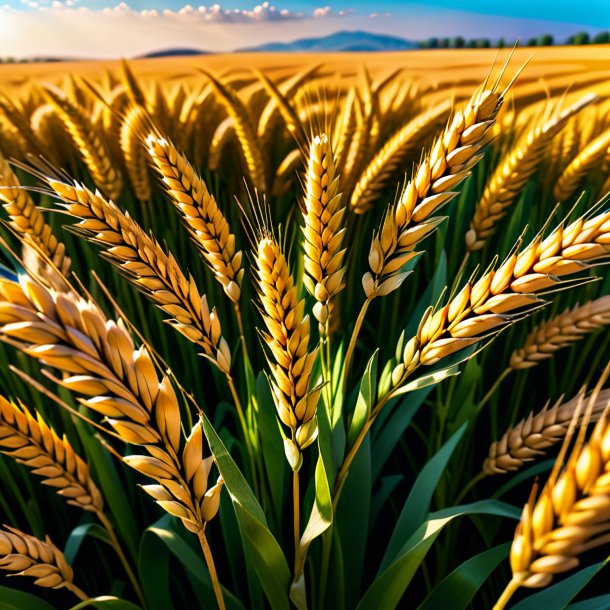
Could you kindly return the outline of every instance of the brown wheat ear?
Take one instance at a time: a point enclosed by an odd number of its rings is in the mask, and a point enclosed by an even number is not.
[[[48,537],[43,541],[9,526],[5,525],[0,531],[0,569],[17,576],[28,576],[36,579],[33,584],[43,587],[56,589],[67,588],[81,599],[85,600],[89,597],[73,583],[73,572],[64,555],[51,541]]]
[[[544,409],[536,414],[532,413],[509,429],[499,441],[495,441],[490,447],[488,456],[484,463],[483,472],[488,475],[499,474],[519,470],[526,463],[544,454],[545,450],[562,441],[565,437],[576,410],[583,399],[582,395],[578,395],[564,403],[557,402],[553,407]],[[610,399],[610,390],[601,391],[592,408],[590,418],[591,423],[597,421],[604,411]]]

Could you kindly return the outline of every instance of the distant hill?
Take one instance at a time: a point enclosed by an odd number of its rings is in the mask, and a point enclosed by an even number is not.
[[[362,31],[342,31],[324,37],[300,39],[289,43],[268,43],[255,47],[239,49],[240,51],[271,52],[303,52],[364,51],[387,51],[406,50],[418,48],[417,44],[398,37],[371,33]]]
[[[210,53],[210,52],[198,49],[188,48],[171,48],[169,49],[159,50],[142,55],[137,58],[160,58],[165,57],[188,56],[205,55]]]

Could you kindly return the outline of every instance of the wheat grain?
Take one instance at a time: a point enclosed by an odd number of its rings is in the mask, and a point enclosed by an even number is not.
[[[200,295],[192,277],[187,278],[172,255],[165,252],[154,238],[149,235],[127,214],[122,212],[110,201],[78,184],[72,185],[49,177],[48,184],[61,199],[68,212],[79,219],[77,229],[89,239],[104,246],[105,256],[163,311],[170,315],[169,324],[203,349],[203,354],[218,366],[220,370],[228,374],[231,366],[231,352],[221,333],[221,326],[214,309],[210,310],[205,295]]]
[[[532,128],[528,129],[515,145],[504,157],[488,181],[482,196],[477,204],[470,228],[466,235],[466,245],[469,251],[480,250],[495,231],[499,220],[506,214],[507,210],[514,202],[530,178],[537,170],[552,140],[566,124],[568,120],[597,99],[596,95],[590,94],[549,119],[545,117],[536,122]]]
[[[344,219],[346,208],[342,203],[339,188],[339,178],[336,173],[332,149],[326,133],[319,136],[315,136],[311,144],[305,183],[304,229],[305,275],[303,279],[305,287],[316,300],[313,312],[320,325],[321,333],[326,334],[325,329],[329,319],[329,303],[344,287],[344,277],[346,269],[344,263],[345,249],[340,249],[345,234]]]
[[[304,300],[298,299],[296,286],[289,270],[287,262],[277,241],[270,235],[263,235],[257,243],[256,264],[261,311],[268,332],[261,331],[262,338],[268,348],[274,362],[269,362],[272,374],[271,385],[279,420],[291,430],[291,439],[287,439],[285,447],[288,460],[293,470],[298,471],[302,460],[301,451],[315,440],[317,433],[316,410],[321,388],[310,389],[310,377],[317,354],[317,348],[308,352],[310,333],[310,319],[304,313]]]
[[[50,86],[45,86],[43,90],[48,100],[56,109],[64,122],[96,185],[109,197],[114,200],[118,199],[122,189],[122,177],[114,165],[107,145],[93,127],[84,110],[68,99],[64,93]]]
[[[569,164],[564,170],[557,182],[553,191],[554,196],[558,201],[562,202],[568,199],[575,191],[582,180],[595,166],[604,156],[610,144],[610,128],[584,147],[580,152]]]
[[[44,421],[40,415],[35,419],[28,410],[9,403],[4,397],[0,396],[0,450],[7,455],[29,468],[33,469],[33,473],[44,478],[44,483],[52,487],[71,504],[87,511],[101,513],[103,506],[102,497],[90,474],[88,465],[76,454],[67,438],[60,438]]]
[[[215,199],[208,191],[204,182],[195,171],[184,155],[180,154],[172,143],[163,138],[159,138],[151,134],[146,139],[149,155],[168,190],[173,203],[181,213],[190,236],[227,295],[234,303],[238,303],[241,293],[241,284],[244,271],[241,266],[242,258],[242,251],[236,251],[235,236],[231,233],[229,225],[217,204]]]
[[[535,366],[542,360],[550,358],[557,350],[566,347],[579,340],[584,336],[610,324],[610,294],[565,311],[533,329],[526,339],[523,347],[517,349],[511,354],[509,366],[513,369],[523,369]]]
[[[562,441],[565,437],[571,422],[579,405],[583,399],[582,395],[578,395],[564,403],[557,402],[553,407],[544,409],[536,415],[532,412],[525,418],[510,428],[499,440],[492,443],[483,466],[483,472],[488,475],[501,474],[518,470],[523,467],[525,463],[529,462],[544,454],[545,450]],[[602,415],[610,398],[610,390],[601,391],[594,404],[591,412],[590,421],[595,422]]]

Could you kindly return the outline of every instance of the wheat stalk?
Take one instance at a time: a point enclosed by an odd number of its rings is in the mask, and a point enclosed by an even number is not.
[[[204,182],[195,171],[184,155],[180,154],[171,142],[151,134],[146,139],[149,155],[168,190],[171,200],[182,215],[190,236],[227,295],[234,303],[238,303],[241,293],[241,284],[244,271],[241,266],[242,258],[242,251],[236,251],[234,234],[230,233],[230,227],[215,199],[209,192]]]
[[[208,165],[211,171],[217,171],[220,169],[223,152],[228,145],[235,133],[232,117],[228,117],[219,124],[214,133],[208,153]]]
[[[66,256],[64,244],[59,242],[54,235],[51,228],[45,221],[42,214],[36,207],[30,195],[22,186],[6,160],[0,156],[0,201],[11,219],[10,225],[21,235],[29,241],[53,263],[62,273],[67,274],[70,266],[70,259]]]
[[[483,472],[488,475],[500,474],[519,470],[526,463],[544,454],[545,450],[563,440],[567,433],[576,411],[583,399],[583,395],[578,395],[564,403],[558,402],[551,408],[546,407],[540,412],[536,414],[532,412],[525,418],[510,428],[499,440],[492,443],[483,466]],[[601,391],[592,407],[590,418],[591,422],[597,421],[604,411],[610,399],[610,390]]]
[[[43,91],[48,100],[56,109],[64,122],[96,185],[109,197],[114,200],[118,199],[122,189],[122,177],[115,167],[107,146],[95,129],[86,115],[86,111],[68,99],[64,93],[57,89],[50,86],[44,86]]]
[[[352,193],[350,201],[350,209],[356,213],[363,213],[369,209],[381,191],[386,187],[398,168],[403,164],[408,155],[412,153],[440,122],[446,118],[450,109],[450,102],[447,101],[436,105],[418,115],[395,132],[378,151],[363,171]]]
[[[445,305],[435,310],[431,307],[422,318],[417,334],[403,346],[399,344],[398,352],[402,352],[401,362],[394,369],[392,377],[394,387],[401,385],[406,377],[420,365],[430,365],[464,348],[494,335],[517,318],[527,315],[542,304],[538,293],[545,293],[556,288],[566,281],[565,277],[579,272],[608,258],[610,251],[610,210],[588,218],[580,217],[565,228],[562,223],[544,239],[539,235],[519,253],[514,252],[495,270],[488,271],[477,281],[469,280],[456,296]]]
[[[556,184],[553,193],[554,197],[561,202],[567,200],[574,192],[582,180],[604,156],[607,150],[610,146],[610,128],[586,145],[563,171]]]
[[[83,601],[89,597],[73,583],[73,572],[64,555],[51,541],[49,537],[42,541],[32,536],[26,534],[12,527],[6,525],[0,531],[0,569],[18,576],[28,576],[36,579],[34,582],[37,586],[56,589],[67,588]]]
[[[509,365],[511,369],[523,369],[535,366],[541,361],[549,358],[558,350],[568,346],[602,327],[610,324],[610,295],[606,295],[583,305],[568,309],[533,329],[526,339],[523,346],[512,352]]]
[[[329,321],[329,302],[346,286],[343,281],[346,269],[343,261],[346,250],[340,248],[345,234],[344,219],[346,208],[342,203],[339,188],[339,178],[336,172],[332,149],[326,133],[319,136],[315,136],[311,144],[305,183],[304,222],[304,261],[306,274],[303,279],[305,287],[316,300],[313,313],[320,325],[321,333],[326,335],[326,328]]]
[[[7,455],[29,468],[33,469],[33,473],[44,478],[44,483],[56,489],[58,494],[66,498],[67,503],[95,513],[101,513],[103,508],[102,496],[91,478],[88,465],[76,454],[67,438],[60,438],[44,421],[40,415],[35,419],[27,409],[9,403],[4,397],[0,396],[0,450]]]
[[[549,119],[543,116],[519,139],[515,145],[504,157],[487,182],[483,194],[476,207],[466,238],[466,245],[469,251],[480,250],[494,232],[499,221],[506,213],[508,208],[512,205],[530,178],[537,170],[544,157],[550,143],[572,117],[598,98],[593,94],[589,94],[574,104]]]
[[[280,245],[270,234],[261,235],[257,245],[256,264],[261,311],[268,332],[261,331],[262,338],[270,353],[271,383],[273,396],[280,421],[291,430],[291,438],[285,440],[286,455],[293,470],[298,471],[302,462],[301,451],[315,440],[317,433],[316,410],[320,392],[320,388],[310,389],[310,377],[317,354],[317,348],[312,351],[308,350],[310,335],[310,319],[304,313],[305,301],[298,299],[297,290]]]
[[[169,324],[204,350],[203,354],[228,376],[231,364],[231,353],[228,345],[221,333],[221,326],[214,308],[210,310],[205,295],[200,295],[192,277],[187,278],[172,255],[165,252],[154,238],[149,235],[127,214],[118,209],[116,205],[77,183],[72,185],[52,178],[46,178],[48,184],[60,198],[68,212],[80,220],[76,228],[89,239],[104,246],[106,256],[128,279],[163,311],[170,316]]]
[[[134,194],[139,201],[143,202],[150,201],[152,193],[146,153],[139,136],[146,127],[148,120],[148,115],[145,109],[140,106],[132,106],[127,114],[121,126],[119,140],[121,149]]]

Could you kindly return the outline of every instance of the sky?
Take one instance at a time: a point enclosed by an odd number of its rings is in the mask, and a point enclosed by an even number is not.
[[[257,5],[251,0],[211,0],[221,3],[201,5],[194,0],[87,0],[0,0],[0,57],[131,57],[168,48],[192,48],[211,51],[227,51],[269,42],[284,42],[304,37],[320,36],[343,30],[360,30],[393,35],[412,40],[419,40],[434,36],[452,36],[524,39],[544,33],[551,33],[560,41],[581,30],[592,32],[610,28],[610,0],[512,0],[499,2],[483,0],[278,0],[275,6],[266,2]]]

